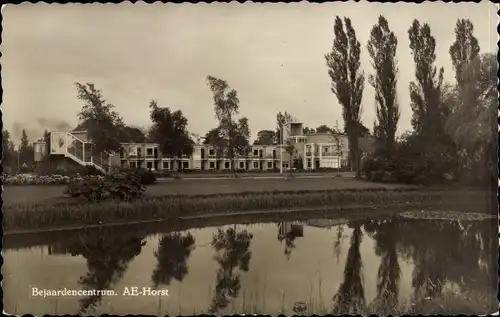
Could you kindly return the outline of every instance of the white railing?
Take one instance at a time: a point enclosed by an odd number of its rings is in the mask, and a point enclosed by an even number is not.
[[[106,172],[109,167],[109,161],[110,155],[107,153],[101,153],[99,154],[93,153],[93,148],[91,143],[87,143],[68,132],[66,135],[66,141],[67,147],[65,152],[65,156],[70,158],[74,161],[83,166],[92,166],[101,171],[102,172]]]

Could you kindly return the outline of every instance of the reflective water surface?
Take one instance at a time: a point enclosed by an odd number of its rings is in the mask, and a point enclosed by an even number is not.
[[[76,239],[63,236],[57,240],[42,246],[4,249],[3,283],[5,310],[10,313],[23,314],[61,314],[90,313],[177,315],[209,313],[265,313],[272,314],[301,312],[332,313],[354,312],[371,307],[390,312],[392,308],[410,306],[419,300],[433,298],[449,291],[496,296],[498,245],[496,221],[481,221],[469,222],[392,218],[383,220],[354,221],[319,219],[314,220],[244,225],[239,224],[148,235],[132,231],[119,234],[103,229],[98,232],[79,233]],[[32,287],[49,290],[76,289],[114,290],[116,295],[38,297],[32,296]],[[124,291],[133,287],[169,290],[168,296],[155,296],[150,293],[143,296],[127,296]]]

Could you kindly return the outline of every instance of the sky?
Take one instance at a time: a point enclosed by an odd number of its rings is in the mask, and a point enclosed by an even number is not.
[[[3,99],[2,105],[4,128],[10,131],[15,142],[25,127],[31,140],[41,137],[44,129],[61,131],[73,129],[78,122],[77,114],[83,105],[76,97],[75,82],[93,83],[102,91],[106,100],[114,105],[126,124],[141,127],[150,126],[148,103],[154,99],[163,107],[181,110],[188,119],[188,131],[202,136],[217,124],[213,108],[212,95],[205,80],[208,75],[223,79],[239,93],[240,115],[248,117],[253,141],[259,129],[275,129],[277,111],[289,112],[306,126],[314,128],[323,124],[343,127],[340,104],[331,90],[324,55],[331,50],[333,39],[333,23],[336,15],[350,17],[362,47],[361,67],[366,77],[373,72],[366,47],[370,31],[380,15],[385,16],[398,39],[397,57],[400,70],[397,91],[401,109],[398,134],[410,129],[411,112],[408,85],[414,78],[414,62],[409,50],[408,29],[414,19],[429,24],[436,41],[436,66],[445,68],[445,81],[454,82],[454,74],[448,51],[454,40],[454,27],[458,18],[468,18],[473,22],[482,52],[497,53],[497,5],[484,1],[480,3],[430,3],[418,4],[400,3],[336,2],[320,4],[301,3],[289,4],[278,3],[258,4],[253,3],[173,4],[126,3],[101,5],[27,3],[3,6],[3,42],[1,48]],[[362,104],[362,122],[372,130],[375,117],[374,91],[366,81]]]

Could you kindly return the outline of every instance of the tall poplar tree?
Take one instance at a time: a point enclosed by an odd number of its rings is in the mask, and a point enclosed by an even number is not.
[[[416,81],[410,82],[410,91],[411,107],[413,111],[413,116],[411,122],[415,133],[421,137],[423,144],[429,144],[434,143],[442,137],[443,133],[443,126],[445,110],[441,102],[444,69],[441,67],[438,74],[435,64],[436,55],[435,52],[436,42],[434,37],[432,36],[430,26],[426,24],[421,25],[419,21],[415,19],[408,31],[411,51],[415,64],[415,73]]]
[[[326,63],[331,81],[331,90],[335,95],[341,105],[345,127],[349,141],[349,149],[351,160],[356,171],[356,177],[360,179],[360,175],[359,128],[362,96],[364,88],[364,75],[360,68],[360,45],[350,19],[345,17],[343,23],[341,18],[337,16],[334,23],[334,37],[332,51],[325,55]]]
[[[473,34],[474,28],[472,22],[467,19],[458,19],[455,28],[455,42],[449,47],[449,52],[455,72],[455,76],[458,86],[461,87],[464,85],[464,71],[468,64],[478,56],[480,51],[479,43],[477,39]]]
[[[397,65],[396,52],[398,42],[394,33],[390,29],[387,20],[382,16],[380,16],[377,24],[373,26],[367,47],[375,73],[369,76],[368,80],[375,90],[376,112],[378,132],[377,135],[389,155],[393,153],[395,145],[395,137],[400,116],[400,110],[397,98],[397,79],[399,70]]]

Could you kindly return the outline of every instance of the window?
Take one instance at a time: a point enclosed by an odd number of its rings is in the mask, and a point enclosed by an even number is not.
[[[135,147],[130,147],[129,150],[129,156],[137,156],[137,148]]]
[[[130,168],[136,168],[137,167],[136,162],[130,162],[129,164]]]
[[[306,155],[311,155],[311,147],[312,146],[308,145],[306,147]]]
[[[163,162],[163,169],[169,169],[169,162],[167,161],[168,162]]]
[[[311,159],[307,159],[307,167],[309,170],[312,166],[312,162]]]
[[[245,169],[245,162],[239,162],[239,168],[241,169]]]
[[[153,162],[147,162],[147,167],[148,169],[152,169],[153,167]]]
[[[189,169],[189,162],[184,161],[182,166],[184,170],[185,169]]]
[[[259,150],[258,149],[254,149],[253,151],[253,155],[256,156],[260,155],[259,154]]]
[[[210,169],[214,169],[215,167],[215,162],[209,162],[209,167]]]
[[[230,162],[225,162],[224,167],[226,168],[224,169],[229,169],[230,167]]]
[[[209,156],[215,156],[215,150],[213,149],[209,149]]]
[[[254,169],[258,169],[259,167],[259,162],[253,162],[253,167]]]
[[[267,167],[268,169],[272,169],[273,167],[273,162],[269,161],[268,163],[267,161]]]
[[[153,156],[153,148],[147,148],[146,151],[147,151],[146,155],[149,156]]]

